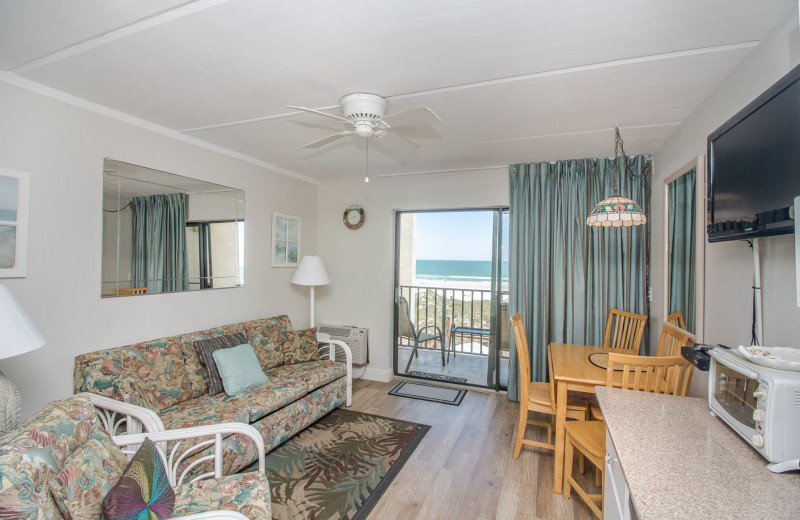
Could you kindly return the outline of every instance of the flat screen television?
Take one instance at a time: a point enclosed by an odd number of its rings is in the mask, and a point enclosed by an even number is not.
[[[794,233],[793,206],[795,196],[800,195],[800,66],[797,66],[708,137],[708,169],[709,207],[708,238],[709,242],[743,239]]]

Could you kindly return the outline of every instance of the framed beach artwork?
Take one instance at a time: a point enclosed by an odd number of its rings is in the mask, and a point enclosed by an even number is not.
[[[271,262],[271,267],[297,267],[300,253],[300,237],[301,219],[298,217],[281,213],[273,212],[272,231],[272,239]]]
[[[30,183],[29,173],[0,168],[0,277],[8,278],[13,277],[25,277],[27,264],[27,241],[28,207]]]

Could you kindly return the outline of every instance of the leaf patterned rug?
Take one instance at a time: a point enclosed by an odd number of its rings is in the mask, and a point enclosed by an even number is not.
[[[430,428],[430,426],[348,410],[339,408],[333,411],[270,453],[266,457],[266,474],[269,480],[272,498],[272,512],[274,520],[305,519],[315,520],[344,519],[353,520],[366,518],[385,490]]]

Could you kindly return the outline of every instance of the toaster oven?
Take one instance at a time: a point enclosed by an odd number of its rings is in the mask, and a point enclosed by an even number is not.
[[[751,446],[771,463],[770,469],[778,472],[777,464],[800,459],[800,380],[800,372],[776,369],[754,364],[742,358],[730,350],[715,348],[709,352],[711,359],[709,382],[709,404],[712,414],[719,417],[748,442]]]

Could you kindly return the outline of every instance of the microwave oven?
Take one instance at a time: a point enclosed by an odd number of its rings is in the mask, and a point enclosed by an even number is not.
[[[750,444],[753,448],[771,463],[768,467],[774,471],[781,471],[784,466],[778,464],[800,459],[800,379],[800,372],[776,369],[754,364],[737,355],[731,350],[716,348],[708,352],[711,357],[708,398],[711,414],[719,417]]]

